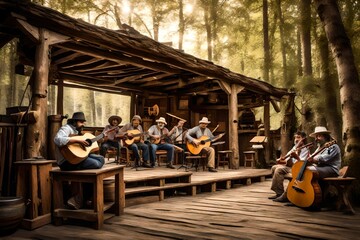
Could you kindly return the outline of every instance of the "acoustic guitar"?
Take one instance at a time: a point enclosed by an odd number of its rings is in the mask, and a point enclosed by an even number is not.
[[[307,159],[304,161],[299,161],[294,164],[292,168],[292,173],[293,177],[287,188],[287,197],[291,203],[299,207],[303,207],[304,208],[316,206],[321,202],[322,196],[321,189],[317,181],[318,179],[318,174],[316,171],[312,171],[306,168],[308,163]],[[329,142],[312,154],[309,158],[311,158],[322,152],[326,148],[327,148],[336,143],[335,139],[334,141]]]
[[[136,142],[140,141],[141,137],[142,136],[147,134],[147,132],[141,132],[137,129],[132,129],[134,130],[128,130],[124,137],[123,138],[123,142],[124,146],[128,146]],[[130,133],[133,135],[131,136],[127,135]]]
[[[106,134],[112,131],[114,131],[118,128],[114,128],[102,133],[95,137],[93,134],[89,133],[85,133],[84,135],[74,136],[71,137],[72,139],[83,140],[87,141],[89,144],[89,146],[82,146],[84,145],[78,143],[68,144],[60,148],[60,151],[64,157],[69,163],[73,164],[77,164],[81,162],[87,158],[90,153],[94,152],[99,150],[99,146],[97,142],[98,141],[106,136]]]
[[[211,138],[208,136],[202,136],[196,140],[200,141],[200,144],[197,146],[188,141],[186,143],[187,148],[190,153],[194,155],[199,155],[203,148],[208,147],[210,146],[211,142],[214,142],[219,139],[225,135],[225,133],[223,133]]]

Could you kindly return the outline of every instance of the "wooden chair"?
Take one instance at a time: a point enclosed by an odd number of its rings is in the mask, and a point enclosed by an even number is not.
[[[156,160],[158,164],[158,166],[161,166],[161,159],[163,158],[167,159],[167,151],[165,150],[157,150],[156,153]]]
[[[115,163],[120,164],[119,158],[120,160],[119,153],[120,153],[118,148],[112,147],[111,147],[107,149],[106,156],[108,159],[109,162],[110,158],[113,158],[111,157],[115,158]]]

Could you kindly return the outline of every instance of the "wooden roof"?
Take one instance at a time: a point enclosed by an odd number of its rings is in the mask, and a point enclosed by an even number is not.
[[[166,95],[182,95],[212,91],[220,93],[225,93],[220,89],[219,81],[238,84],[246,88],[239,95],[245,97],[257,95],[268,96],[278,99],[287,94],[287,90],[274,87],[268,83],[239,74],[205,60],[200,59],[153,40],[139,33],[129,26],[123,25],[123,29],[115,31],[87,23],[79,19],[75,19],[51,9],[25,1],[13,0],[0,0],[0,47],[16,37],[20,39],[19,44],[20,60],[27,65],[33,65],[35,57],[35,48],[38,41],[33,37],[38,34],[37,28],[46,29],[59,36],[62,41],[51,46],[51,84],[57,84],[58,79],[63,79],[66,86],[84,86],[91,89],[117,93],[135,92],[139,94]]]

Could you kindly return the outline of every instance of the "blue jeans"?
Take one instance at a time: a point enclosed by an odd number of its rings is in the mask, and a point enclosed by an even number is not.
[[[90,154],[86,159],[81,162],[77,164],[72,164],[67,161],[66,161],[61,165],[59,166],[61,170],[67,171],[74,170],[93,169],[100,169],[104,165],[105,161],[103,156],[95,154]]]
[[[145,144],[141,142],[137,142],[139,143],[134,143],[127,147],[132,150],[135,158],[136,159],[136,163],[139,164],[140,162],[140,160],[139,149],[143,150],[142,151],[142,155],[144,163],[149,161],[149,149],[148,145]]]
[[[115,148],[119,151],[120,145],[118,141],[106,141],[101,144],[100,155],[104,156],[105,157],[107,151],[110,147],[114,147]]]
[[[165,143],[163,144],[151,144],[151,151],[150,160],[152,165],[155,165],[156,155],[156,151],[159,150],[166,150],[167,152],[167,164],[173,164],[174,148],[172,144]]]

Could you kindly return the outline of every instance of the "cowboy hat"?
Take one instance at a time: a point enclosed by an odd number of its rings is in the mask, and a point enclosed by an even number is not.
[[[132,122],[134,119],[138,119],[141,123],[142,121],[142,120],[140,116],[138,115],[134,115],[132,119]]]
[[[207,117],[203,117],[199,122],[199,124],[201,123],[205,123],[208,124],[212,122],[210,121],[209,121]]]
[[[83,112],[74,112],[72,118],[68,119],[71,120],[80,121],[84,121],[84,122],[86,121],[85,116]]]
[[[312,137],[316,137],[316,134],[328,134],[332,133],[325,128],[327,127],[319,126],[317,127],[315,127],[315,131],[308,136]]]
[[[156,119],[157,124],[159,122],[165,123],[163,124],[167,125],[167,123],[164,117],[161,117],[157,120]]]
[[[122,121],[122,118],[119,116],[114,115],[108,118],[110,119],[108,119],[109,125],[110,123],[111,125],[113,120],[117,120],[119,125]]]

